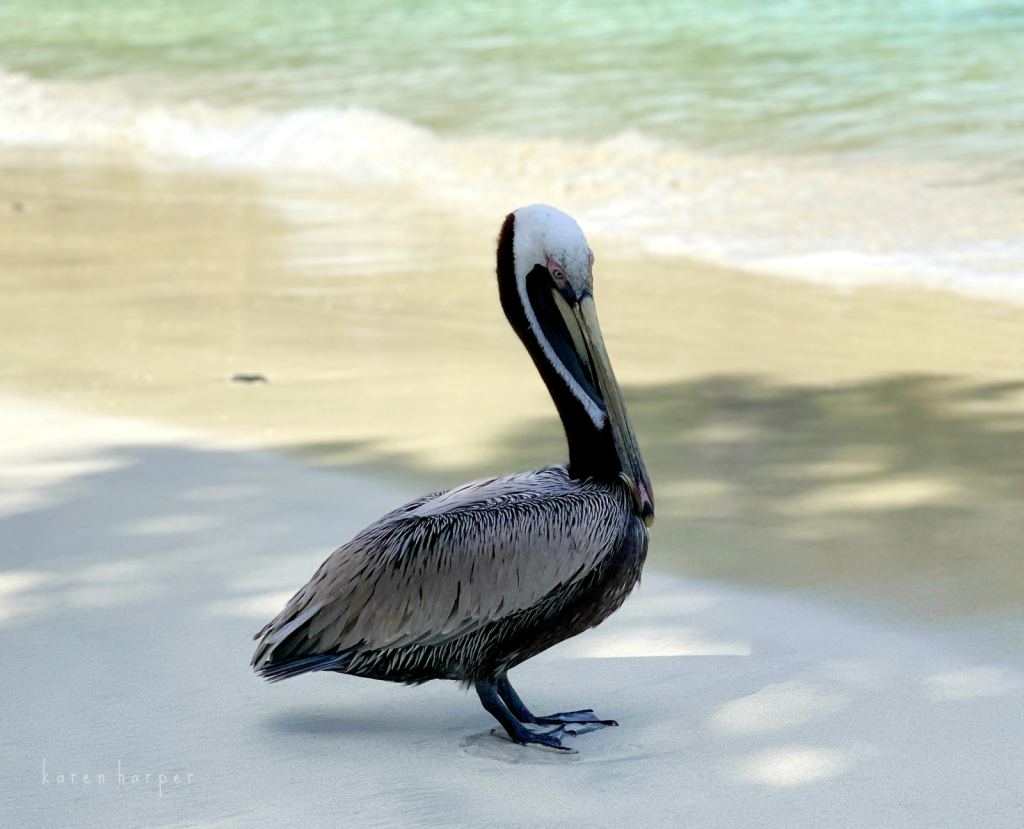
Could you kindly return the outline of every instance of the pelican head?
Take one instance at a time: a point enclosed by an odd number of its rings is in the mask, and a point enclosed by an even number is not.
[[[594,257],[578,224],[568,215],[545,205],[534,205],[514,211],[515,223],[514,252],[517,279],[524,278],[536,267],[545,268],[556,286],[568,301],[575,301],[592,290],[592,268]]]
[[[654,515],[652,488],[602,338],[593,297],[593,254],[578,224],[567,214],[545,205],[534,205],[514,211],[504,222],[498,248],[498,275],[502,304],[510,323],[524,342],[547,385],[562,418],[570,449],[570,470],[575,477],[620,478],[629,489],[636,513],[650,526]]]

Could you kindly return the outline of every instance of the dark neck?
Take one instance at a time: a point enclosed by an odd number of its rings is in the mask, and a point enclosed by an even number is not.
[[[612,481],[618,479],[621,468],[607,416],[601,430],[596,428],[584,405],[575,395],[565,380],[551,363],[529,323],[523,305],[524,299],[520,294],[516,281],[513,247],[514,215],[510,214],[506,219],[500,234],[497,255],[497,276],[501,303],[507,318],[527,349],[547,387],[560,416],[568,442],[570,475],[575,478],[591,477],[599,480]]]

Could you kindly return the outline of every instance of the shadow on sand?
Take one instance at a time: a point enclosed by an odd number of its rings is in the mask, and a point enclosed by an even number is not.
[[[829,388],[775,384],[764,378],[733,376],[625,389],[629,408],[655,487],[658,518],[652,536],[651,563],[686,575],[778,589],[809,588],[866,598],[881,597],[924,617],[980,613],[1024,602],[1024,556],[1019,555],[1024,526],[1024,382],[973,384],[943,376],[901,376]],[[540,466],[565,457],[565,443],[556,418],[528,422],[494,446],[488,462],[472,469],[421,469],[399,457],[378,456],[371,468],[419,478],[424,489],[448,487],[470,479]],[[286,450],[319,463],[343,466],[355,450],[364,459],[373,449],[349,444],[313,444]]]
[[[821,827],[822,815],[838,825],[964,826],[984,812],[987,826],[1018,826],[1022,679],[1014,666],[975,663],[942,646],[775,599],[650,574],[635,597],[603,626],[516,669],[518,688],[538,710],[589,705],[619,717],[622,727],[579,737],[580,762],[541,769],[527,749],[486,738],[492,722],[476,701],[446,682],[408,688],[339,676],[311,676],[268,687],[249,671],[253,634],[312,573],[334,546],[417,491],[382,486],[360,476],[314,470],[266,453],[139,443],[115,438],[49,450],[43,441],[0,475],[0,658],[5,663],[3,791],[16,825],[103,827],[114,824],[336,825],[340,815],[369,815],[377,825],[623,826],[640,814],[648,826],[740,826],[756,815],[766,826]],[[835,391],[780,389],[755,380],[733,379],[630,392],[634,416],[662,494],[655,560],[768,582],[788,566],[806,579],[913,577],[950,567],[949,589],[974,578],[976,594],[1009,600],[1021,589],[1017,556],[1020,417],[1003,411],[1018,386],[965,388],[950,380],[906,379]],[[193,778],[168,796],[127,789],[44,788],[39,779],[43,759],[52,770],[115,774],[118,767]],[[561,445],[555,423],[528,424],[493,461],[495,470],[557,458]],[[76,414],[58,431],[92,421]]]

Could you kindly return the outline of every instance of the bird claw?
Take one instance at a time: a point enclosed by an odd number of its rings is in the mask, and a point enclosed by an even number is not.
[[[492,729],[491,734],[518,744],[544,751],[562,754],[578,754],[576,749],[562,745],[560,735],[562,728],[558,727],[552,729],[538,730],[527,727],[528,737],[524,734],[519,738],[513,738],[503,729]]]

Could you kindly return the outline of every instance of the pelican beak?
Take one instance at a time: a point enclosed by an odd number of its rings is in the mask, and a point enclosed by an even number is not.
[[[621,476],[631,492],[636,514],[650,527],[654,520],[653,490],[628,416],[619,386],[615,378],[604,344],[597,318],[593,296],[585,292],[576,303],[569,304],[555,291],[559,306],[581,361],[585,362],[596,382],[598,390],[606,406],[608,419],[621,469]]]

